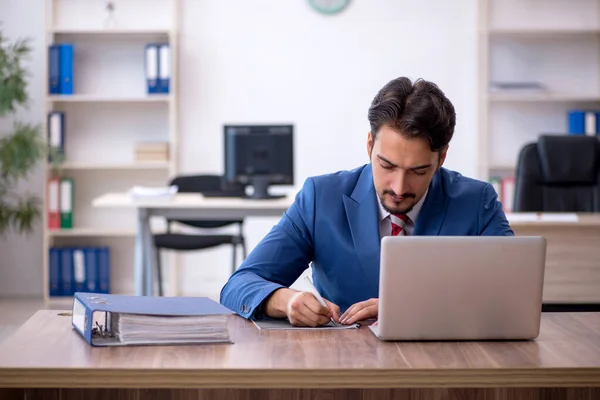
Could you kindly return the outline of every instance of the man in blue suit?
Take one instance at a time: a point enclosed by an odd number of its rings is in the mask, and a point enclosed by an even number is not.
[[[454,132],[456,116],[453,105],[435,84],[420,79],[413,83],[407,78],[401,77],[386,84],[374,98],[368,113],[371,130],[368,135],[367,147],[370,163],[355,169],[307,179],[291,207],[244,261],[222,289],[221,303],[246,318],[288,318],[293,325],[314,326],[328,323],[332,317],[336,322],[349,323],[377,316],[381,237],[389,235],[513,235],[494,188],[488,183],[468,178],[442,167]],[[325,300],[328,307],[323,307],[311,293],[288,289],[312,262],[314,285]]]

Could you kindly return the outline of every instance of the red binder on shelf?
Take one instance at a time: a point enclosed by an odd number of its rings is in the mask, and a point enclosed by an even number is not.
[[[48,206],[47,210],[48,216],[48,229],[60,229],[61,227],[60,200],[60,182],[59,178],[54,177],[47,180],[47,194],[48,200],[47,202]]]

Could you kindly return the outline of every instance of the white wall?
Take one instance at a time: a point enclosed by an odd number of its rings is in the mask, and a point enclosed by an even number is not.
[[[179,69],[180,89],[180,172],[222,172],[222,124],[227,123],[265,123],[292,122],[296,127],[296,170],[297,188],[307,176],[355,167],[368,161],[365,145],[368,128],[367,109],[377,90],[391,79],[403,75],[413,78],[421,77],[438,83],[456,106],[458,117],[456,135],[452,143],[446,166],[474,176],[477,163],[476,122],[477,108],[476,0],[463,0],[460,7],[445,0],[418,1],[414,0],[355,0],[344,13],[333,17],[321,16],[310,9],[306,1],[254,0],[181,0]],[[13,238],[0,244],[0,295],[41,295],[41,253],[34,250],[41,245],[40,233],[29,240]],[[184,294],[217,293],[227,278],[230,262],[230,249],[219,249],[181,257],[181,286]],[[9,36],[33,36],[39,44],[43,41],[43,8],[38,0],[0,0],[0,20]],[[45,91],[40,78],[45,66],[39,62],[45,50],[38,45],[31,65],[33,101],[40,102]],[[277,219],[248,219],[246,226],[249,248],[254,247]],[[28,188],[41,193],[43,185],[40,177],[33,177]],[[41,122],[41,108],[32,107],[29,119]]]

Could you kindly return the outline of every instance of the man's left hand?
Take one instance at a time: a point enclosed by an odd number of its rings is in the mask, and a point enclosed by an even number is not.
[[[344,324],[350,324],[354,323],[358,321],[365,320],[371,318],[377,318],[378,314],[378,304],[379,300],[377,298],[373,298],[362,302],[356,303],[350,307],[344,312],[340,318],[340,322]]]

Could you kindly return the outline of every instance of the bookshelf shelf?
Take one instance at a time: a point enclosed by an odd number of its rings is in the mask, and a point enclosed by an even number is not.
[[[72,301],[71,290],[65,289],[59,293],[49,284],[72,267],[64,263],[84,262],[86,268],[96,268],[96,279],[108,279],[111,293],[133,293],[133,266],[137,221],[136,209],[97,210],[92,204],[93,199],[108,192],[124,192],[135,186],[164,186],[170,177],[177,175],[178,163],[178,86],[179,0],[152,0],[152,12],[139,11],[147,5],[145,0],[114,1],[114,10],[107,9],[106,3],[75,0],[46,0],[45,43],[48,49],[44,54],[44,83],[42,121],[47,143],[57,143],[64,154],[64,160],[59,164],[48,162],[44,164],[45,181],[43,223],[43,300]],[[71,74],[70,80],[61,80],[57,75],[51,76],[50,69]],[[66,58],[49,49],[51,45],[70,50]],[[165,255],[166,272],[175,273],[171,266],[174,255]],[[162,93],[151,93],[149,77],[154,72],[157,85],[151,87]],[[152,220],[153,229],[163,230],[162,220]],[[67,83],[72,89],[63,92],[57,82]],[[108,270],[110,277],[99,278]],[[64,62],[69,63],[66,70],[60,65]]]
[[[600,102],[600,95],[573,94],[563,93],[529,93],[525,94],[513,93],[489,93],[488,96],[489,101],[494,102],[515,102],[519,103],[524,102],[566,102],[570,103],[575,102]]]
[[[66,162],[60,165],[63,170],[104,170],[108,171],[131,170],[162,170],[170,168],[169,162],[157,162],[122,164],[102,164],[88,163]]]
[[[119,96],[97,95],[76,94],[72,95],[57,95],[47,96],[47,100],[50,102],[77,103],[141,103],[168,102],[172,100],[172,95],[164,95],[160,94],[152,95],[130,96]]]
[[[589,36],[600,35],[600,30],[596,28],[591,28],[587,29],[583,28],[554,28],[556,29],[548,28],[493,28],[489,30],[489,36],[494,37],[530,38],[550,38],[568,36]]]
[[[129,28],[123,28],[119,29],[115,28],[99,28],[95,29],[73,28],[53,28],[48,31],[49,34],[62,35],[92,36],[152,36],[169,36],[172,34],[171,30],[165,29],[151,29]]]
[[[135,229],[128,230],[118,229],[87,228],[74,228],[72,229],[48,230],[48,235],[51,237],[135,237],[136,233]]]

